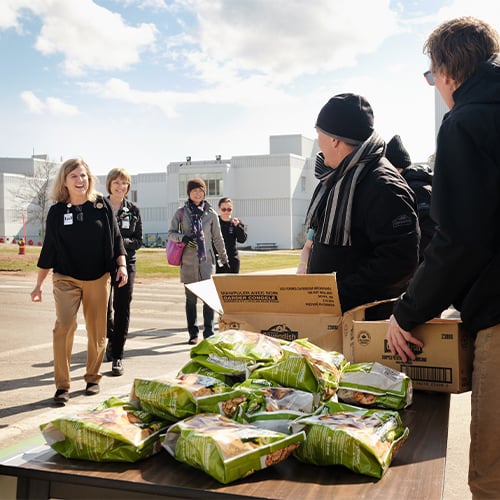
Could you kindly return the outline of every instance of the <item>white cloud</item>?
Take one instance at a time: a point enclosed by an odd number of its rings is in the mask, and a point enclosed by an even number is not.
[[[19,26],[18,18],[22,9],[28,9],[40,18],[42,26],[35,45],[36,49],[45,55],[59,54],[63,56],[63,67],[66,73],[72,75],[79,75],[88,70],[125,70],[139,61],[141,52],[153,46],[157,32],[153,24],[142,23],[136,27],[127,25],[120,15],[99,6],[90,0],[69,1],[65,0],[33,0],[29,1],[11,0],[0,8],[0,25]]]
[[[52,115],[63,116],[71,116],[79,114],[77,107],[63,102],[61,99],[53,97],[47,97],[44,102],[36,96],[32,91],[23,91],[20,96],[30,112],[37,114],[48,113]]]
[[[23,91],[20,96],[23,101],[26,105],[31,113],[39,114],[43,112],[44,106],[43,102],[31,91]]]
[[[254,71],[272,76],[276,82],[288,81],[300,75],[316,73],[355,65],[358,56],[375,52],[386,38],[400,31],[396,13],[390,9],[390,0],[317,0],[313,3],[307,0],[255,0],[251,2],[230,0],[198,0],[194,5],[199,24],[199,49],[206,58],[212,59],[221,66],[226,65],[244,71]]]

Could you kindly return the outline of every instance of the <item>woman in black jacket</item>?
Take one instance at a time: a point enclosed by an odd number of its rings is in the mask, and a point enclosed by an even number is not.
[[[131,178],[127,171],[122,168],[114,168],[107,174],[106,186],[111,204],[121,233],[127,254],[126,260],[128,275],[128,283],[122,287],[118,287],[115,277],[116,271],[112,272],[112,284],[108,307],[107,333],[108,343],[106,349],[106,361],[112,361],[112,375],[119,376],[123,374],[123,365],[122,361],[124,350],[124,346],[128,333],[130,318],[130,309],[136,272],[136,252],[142,245],[142,222],[139,208],[126,198],[130,190]]]
[[[45,236],[38,262],[37,284],[31,293],[32,302],[42,302],[42,285],[51,268],[56,315],[56,320],[53,332],[54,372],[56,391],[54,398],[55,402],[64,404],[69,400],[71,355],[79,308],[82,303],[87,335],[87,357],[85,378],[87,395],[99,394],[99,383],[102,377],[100,370],[105,350],[106,336],[106,320],[110,273],[116,269],[115,279],[119,287],[126,285],[128,278],[123,241],[109,201],[94,190],[95,179],[86,163],[80,159],[70,159],[63,163],[55,180],[51,196],[56,202],[48,211]]]
[[[218,201],[219,221],[221,230],[229,262],[229,269],[220,265],[217,261],[216,273],[231,273],[238,274],[240,269],[240,261],[237,243],[244,243],[247,239],[246,225],[238,218],[233,216],[233,204],[231,199],[227,197],[223,197]]]

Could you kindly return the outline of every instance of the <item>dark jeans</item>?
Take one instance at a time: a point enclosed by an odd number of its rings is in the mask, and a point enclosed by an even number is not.
[[[130,306],[132,299],[133,289],[136,271],[136,262],[127,262],[128,280],[127,284],[121,287],[117,287],[116,276],[116,271],[111,273],[111,289],[108,303],[107,326],[107,336],[108,340],[111,344],[111,354],[113,359],[123,359],[124,347],[128,333],[130,320]]]
[[[197,322],[197,303],[198,297],[192,292],[185,287],[186,302],[185,307],[186,311],[187,325],[189,336],[189,338],[196,338],[199,332],[199,328]],[[206,338],[213,335],[214,310],[203,302],[203,316],[204,322],[203,337]]]

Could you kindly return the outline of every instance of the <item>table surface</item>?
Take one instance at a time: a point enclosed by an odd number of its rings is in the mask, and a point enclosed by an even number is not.
[[[301,463],[292,457],[279,464],[255,473],[243,479],[228,485],[222,485],[203,472],[178,462],[163,450],[157,455],[134,464],[116,463],[98,463],[66,459],[45,445],[27,450],[4,460],[0,465],[0,475],[16,476],[20,478],[103,488],[148,494],[186,498],[199,497],[202,492],[204,498],[294,498],[309,499],[332,498],[380,499],[423,498],[429,500],[442,498],[447,444],[450,394],[415,391],[412,405],[401,412],[403,423],[410,428],[409,436],[394,458],[390,467],[380,480],[354,473],[341,466],[314,466]]]

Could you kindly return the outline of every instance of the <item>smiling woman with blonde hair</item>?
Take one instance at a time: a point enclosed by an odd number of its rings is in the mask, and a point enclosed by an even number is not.
[[[85,392],[89,396],[99,393],[99,383],[102,376],[99,370],[103,359],[106,339],[106,317],[110,272],[117,265],[116,279],[122,287],[127,281],[126,254],[121,236],[110,203],[94,190],[95,180],[88,166],[82,159],[68,159],[61,166],[53,187],[52,196],[56,203],[50,208],[47,216],[45,237],[38,262],[37,284],[31,293],[32,302],[42,302],[42,285],[50,270],[53,270],[53,290],[56,312],[56,320],[53,333],[54,374],[56,389],[54,401],[62,405],[69,400],[71,355],[79,308],[82,303],[87,335],[87,358],[84,378],[86,383]]]

